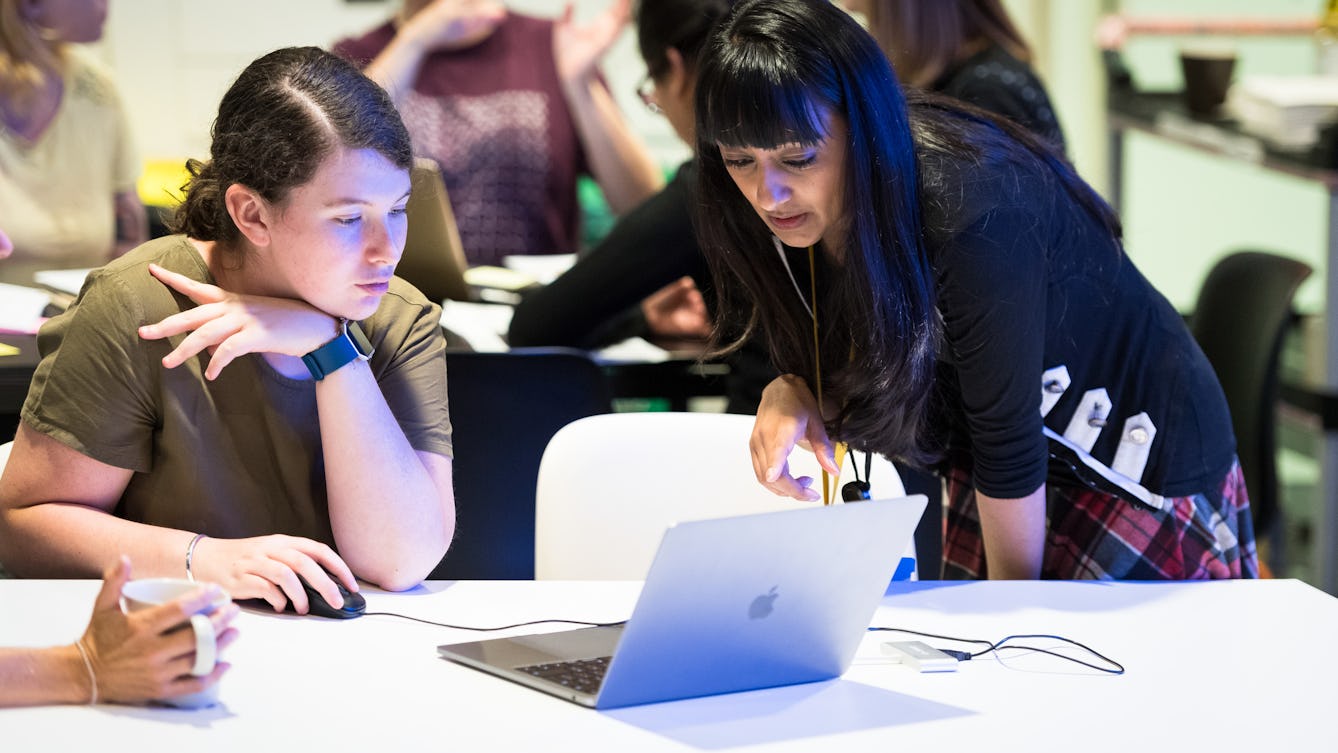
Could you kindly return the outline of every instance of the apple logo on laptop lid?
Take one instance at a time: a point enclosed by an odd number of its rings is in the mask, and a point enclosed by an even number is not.
[[[767,618],[773,611],[775,600],[779,597],[778,586],[773,586],[768,593],[757,596],[750,604],[748,612],[749,618],[754,620]]]

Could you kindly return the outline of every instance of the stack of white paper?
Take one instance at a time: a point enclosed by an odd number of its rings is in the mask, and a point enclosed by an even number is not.
[[[1338,76],[1265,76],[1248,76],[1232,87],[1228,101],[1229,110],[1239,121],[1242,129],[1283,148],[1307,148],[1315,143],[1323,126],[1338,120]]]
[[[35,334],[43,321],[43,312],[50,301],[50,294],[43,290],[8,284],[0,283],[0,331],[4,332],[28,334]]]
[[[446,300],[442,306],[441,324],[464,339],[476,352],[507,352],[509,348],[505,340],[514,308],[504,305]],[[631,338],[596,352],[592,354],[600,363],[658,363],[666,360],[671,356],[667,351],[641,338]],[[448,346],[460,344],[448,342]]]
[[[80,269],[63,269],[38,271],[34,275],[34,281],[49,288],[72,295],[76,295],[80,292],[86,277],[93,270],[87,267]]]
[[[546,285],[551,283],[573,266],[577,260],[576,254],[551,254],[547,255],[510,255],[503,258],[503,264],[506,268],[526,275],[541,284]]]
[[[480,352],[504,352],[508,350],[505,338],[514,309],[509,306],[495,304],[464,302],[449,299],[442,302],[441,324],[465,339],[474,350]]]

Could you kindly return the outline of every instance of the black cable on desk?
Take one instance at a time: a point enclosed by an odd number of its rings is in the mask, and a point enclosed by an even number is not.
[[[614,627],[624,625],[626,621],[604,623],[563,619],[543,619],[493,627],[478,627],[447,624],[401,614],[388,612],[366,612],[361,616],[388,616],[446,628],[482,632],[502,631],[516,628],[549,623],[578,625],[589,627]]]
[[[1049,655],[1105,673],[1115,675],[1122,675],[1125,671],[1124,666],[1118,662],[1077,641],[1062,636],[1047,634],[1025,634],[1009,635],[998,641],[954,637],[895,627],[870,627],[869,631],[896,632],[949,641],[978,644],[987,647],[979,651],[971,652],[938,649],[963,662],[989,653],[1007,649],[1031,651]],[[1057,640],[1073,645],[1111,666],[1104,667],[1044,648],[1025,645],[1003,645],[1008,641],[1027,638]]]

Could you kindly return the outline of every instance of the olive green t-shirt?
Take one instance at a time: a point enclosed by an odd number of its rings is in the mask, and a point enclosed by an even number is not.
[[[325,476],[314,381],[283,377],[257,353],[236,358],[212,383],[203,377],[210,355],[203,353],[170,370],[160,362],[186,335],[158,341],[141,340],[136,329],[196,305],[150,276],[150,261],[198,281],[213,282],[203,259],[183,235],[155,239],[89,275],[75,304],[40,328],[37,345],[42,356],[21,413],[26,425],[100,462],[135,471],[114,513],[128,520],[231,538],[281,533],[334,543],[328,516]],[[388,405],[413,448],[449,456],[452,452],[446,385],[445,342],[439,325],[440,309],[410,285],[395,277],[375,314],[361,324],[375,350],[369,364]]]

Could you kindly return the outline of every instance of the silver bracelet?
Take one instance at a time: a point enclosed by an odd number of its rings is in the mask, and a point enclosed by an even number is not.
[[[195,582],[192,570],[192,566],[193,554],[196,547],[200,540],[206,537],[202,532],[194,536],[187,547],[186,554],[185,565],[187,577],[190,581]]]
[[[83,661],[89,676],[91,691],[88,705],[96,705],[99,697],[96,675],[90,659],[81,637],[75,644]]]

